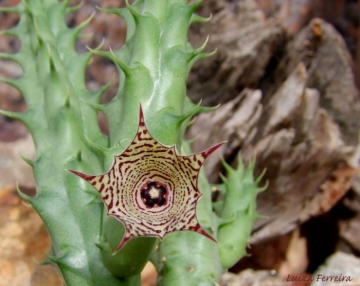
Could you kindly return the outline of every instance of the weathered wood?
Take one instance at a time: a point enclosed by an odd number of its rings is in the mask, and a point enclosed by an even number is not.
[[[258,202],[259,212],[267,218],[257,222],[251,240],[253,244],[287,233],[295,228],[301,223],[332,208],[346,194],[358,166],[358,131],[360,127],[360,102],[351,67],[351,59],[342,39],[332,26],[319,19],[314,20],[298,34],[293,37],[286,34],[285,29],[277,24],[262,17],[252,1],[247,0],[228,5],[215,15],[209,30],[216,34],[210,42],[218,47],[218,56],[197,67],[189,83],[190,93],[197,100],[201,97],[208,105],[219,101],[225,104],[210,114],[201,114],[187,135],[198,138],[193,145],[195,151],[199,151],[206,147],[223,140],[229,140],[218,152],[231,164],[236,165],[238,152],[247,163],[251,158],[256,157],[257,166],[256,175],[267,169],[263,180],[269,183],[268,189],[259,196]],[[218,158],[210,157],[205,171],[212,182],[219,181],[218,174],[222,169]]]
[[[246,86],[257,86],[262,77],[269,62],[274,55],[274,51],[279,50],[283,43],[283,39],[285,31],[283,28],[273,22],[266,21],[263,14],[257,7],[253,1],[241,1],[224,4],[225,1],[219,1],[224,8],[216,13],[209,11],[213,1],[205,2],[202,14],[208,15],[212,13],[213,17],[210,22],[198,29],[196,27],[190,31],[189,36],[191,42],[196,46],[200,46],[207,35],[211,35],[209,41],[207,49],[211,51],[217,50],[216,54],[212,57],[195,65],[188,80],[189,96],[196,102],[202,99],[204,105],[209,105],[223,103],[233,98],[237,95],[239,90]]]

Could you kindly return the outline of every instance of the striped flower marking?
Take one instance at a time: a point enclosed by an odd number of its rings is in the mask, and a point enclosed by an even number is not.
[[[123,153],[114,157],[113,164],[109,171],[101,175],[87,175],[80,172],[71,170],[71,172],[86,180],[99,191],[106,206],[108,215],[114,217],[123,223],[125,227],[125,235],[115,251],[119,251],[132,237],[147,236],[157,237],[161,239],[168,233],[176,231],[188,230],[197,232],[215,241],[215,239],[202,228],[196,218],[196,206],[201,194],[198,188],[198,174],[203,163],[208,156],[224,143],[218,144],[201,153],[189,156],[182,156],[178,154],[174,146],[165,146],[155,140],[150,134],[145,124],[142,110],[140,107],[140,117],[138,130],[134,139]]]

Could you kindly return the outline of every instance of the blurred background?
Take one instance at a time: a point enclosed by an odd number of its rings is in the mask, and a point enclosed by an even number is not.
[[[188,39],[197,48],[210,35],[207,51],[218,50],[215,55],[197,63],[190,74],[188,81],[188,94],[192,100],[210,106],[222,104],[215,112],[199,115],[188,131],[187,138],[198,138],[192,146],[195,153],[220,141],[229,140],[217,153],[235,166],[240,154],[246,163],[256,156],[256,177],[266,169],[262,184],[268,183],[268,189],[259,196],[258,207],[264,218],[255,224],[248,251],[250,256],[244,258],[224,276],[220,285],[316,285],[310,282],[286,281],[289,275],[350,275],[353,279],[351,285],[360,285],[360,179],[359,175],[360,85],[360,1],[353,0],[205,0],[198,13],[204,16],[213,15],[209,23],[191,26]],[[30,169],[21,158],[34,156],[34,149],[26,128],[20,123],[0,114],[0,285],[8,286],[27,285],[62,285],[55,269],[49,266],[39,266],[50,246],[48,235],[38,215],[17,196],[16,185],[29,194],[35,194],[35,183]],[[97,10],[96,6],[107,8],[124,7],[124,0],[82,0],[82,8],[67,17],[67,26],[77,26],[95,12],[95,17],[83,33],[76,46],[78,53],[86,52],[86,46],[94,48],[104,42],[102,49],[117,49],[123,44],[126,36],[126,23],[114,15],[109,15]],[[115,94],[119,83],[116,69],[110,61],[95,56],[88,68],[85,79],[89,89],[94,90],[111,81],[111,86],[102,101],[107,103]],[[0,82],[0,109],[18,111],[26,111],[26,104],[18,91]],[[206,172],[210,182],[219,183],[219,173],[224,171],[215,155],[206,162]],[[15,53],[21,48],[21,39],[1,35],[0,40],[0,52]],[[21,77],[20,66],[0,59],[0,77]],[[0,13],[0,31],[16,26],[18,15]],[[156,285],[156,274],[150,263],[143,272],[143,285]],[[104,115],[98,114],[103,133],[107,133],[107,123]],[[17,5],[18,0],[0,0],[0,7]],[[81,1],[71,1],[71,5],[78,5]]]

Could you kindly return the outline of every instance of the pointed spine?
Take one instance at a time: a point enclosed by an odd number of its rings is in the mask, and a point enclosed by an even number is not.
[[[205,59],[214,55],[217,53],[217,49],[216,48],[213,52],[205,53],[199,52],[201,53],[191,53],[189,57],[188,64],[188,73],[189,73],[191,69],[195,62],[199,61],[197,60]]]
[[[20,155],[24,162],[25,162],[32,168],[34,168],[35,162],[34,161],[29,159],[30,158],[23,157],[25,156]]]
[[[22,67],[23,67],[22,64],[21,60],[19,58],[19,54],[0,53],[0,59],[8,60],[14,62],[18,64]]]
[[[21,190],[18,183],[17,184],[16,186],[17,192],[21,198],[30,203],[31,204],[33,204],[35,198],[32,197],[28,195],[22,191]]]
[[[111,48],[110,49],[110,53],[112,56],[111,58],[118,67],[123,71],[126,76],[129,76],[131,72],[130,66],[129,68],[125,63],[121,61],[117,55],[113,52]]]
[[[77,11],[81,8],[83,7],[84,3],[84,1],[82,1],[78,4],[74,6],[69,7],[70,0],[65,0],[64,2],[63,0],[63,5],[66,9],[66,14],[68,14],[73,13]]]
[[[129,2],[128,0],[125,0],[126,6],[126,7],[133,17],[133,18],[137,24],[139,21],[140,14],[135,10]]]
[[[94,18],[96,13],[94,11],[89,17],[77,26],[76,26],[74,30],[76,35],[78,35],[85,27],[89,25],[89,24],[93,19]]]
[[[0,114],[1,114],[9,118],[21,121],[21,122],[25,122],[26,120],[25,118],[25,114],[24,113],[16,112],[1,110],[0,109]]]
[[[0,13],[15,13],[17,14],[21,12],[21,5],[19,4],[15,6],[4,7],[0,7]]]
[[[88,106],[94,109],[94,110],[103,112],[105,108],[104,105],[100,104],[93,103],[82,99],[80,100]]]
[[[190,25],[194,23],[205,23],[209,22],[212,18],[212,13],[209,17],[205,17],[199,16],[200,15],[194,13],[193,15],[192,13],[192,16],[190,20]]]

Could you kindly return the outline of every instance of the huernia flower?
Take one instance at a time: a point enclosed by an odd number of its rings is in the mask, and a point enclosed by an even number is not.
[[[224,143],[220,143],[200,153],[188,156],[179,155],[174,145],[169,147],[160,143],[153,138],[146,127],[142,110],[140,107],[140,119],[137,134],[126,150],[114,158],[113,164],[109,171],[101,175],[87,175],[77,171],[69,170],[73,173],[91,183],[99,192],[107,209],[107,214],[114,217],[123,223],[125,227],[125,235],[115,251],[119,251],[132,237],[147,236],[157,237],[161,239],[170,232],[188,230],[197,232],[215,241],[216,240],[200,226],[196,216],[196,207],[201,194],[198,188],[198,176],[201,167],[208,156]]]

